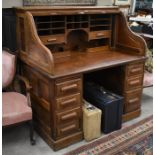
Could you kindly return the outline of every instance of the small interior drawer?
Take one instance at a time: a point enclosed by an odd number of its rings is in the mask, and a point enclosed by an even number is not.
[[[111,31],[109,30],[105,30],[103,31],[98,31],[90,32],[89,37],[89,39],[95,39],[106,38],[110,38],[111,34]]]
[[[59,110],[65,110],[74,108],[80,106],[81,102],[81,97],[80,93],[72,95],[71,95],[64,97],[56,99],[56,109]]]
[[[125,96],[125,101],[126,103],[125,102],[126,107],[125,108],[125,112],[131,112],[140,108],[141,98],[142,89],[137,89],[126,93]]]
[[[56,83],[56,93],[57,97],[65,96],[75,93],[80,92],[82,87],[82,82],[80,78],[76,79],[74,79],[69,81],[61,82],[63,83],[59,82],[61,83]]]
[[[78,120],[70,123],[57,128],[57,136],[60,137],[64,136],[69,135],[80,130],[80,124]]]
[[[40,38],[43,43],[43,44],[47,45],[50,44],[61,43],[65,42],[65,36],[63,35],[50,35],[48,36],[40,36]]]
[[[143,76],[138,76],[136,77],[127,79],[126,84],[126,90],[129,90],[134,89],[140,87],[142,87],[143,81]]]
[[[65,124],[70,122],[75,121],[80,119],[80,108],[76,108],[76,109],[65,112],[59,113],[57,113],[57,124],[60,125]]]
[[[138,64],[134,64],[127,66],[127,76],[132,76],[141,74],[142,76],[144,68],[144,64],[140,63]]]

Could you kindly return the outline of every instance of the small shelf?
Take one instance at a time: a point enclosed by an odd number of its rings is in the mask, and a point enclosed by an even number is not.
[[[81,22],[83,23],[79,22],[74,23],[76,22],[72,23],[68,23],[67,25],[67,29],[73,29],[84,28],[88,28],[89,27],[88,22]]]
[[[90,28],[97,27],[109,26],[110,28],[110,25],[108,24],[99,24],[101,25],[97,24],[99,25],[91,25]]]
[[[78,23],[88,23],[88,21],[75,21],[71,22],[67,22],[67,24]]]
[[[40,36],[45,36],[49,35],[64,34],[65,32],[65,16],[61,16],[57,15],[58,16],[35,16],[34,19],[37,29],[39,37]]]
[[[58,27],[56,28],[48,28],[38,29],[38,31],[53,30],[65,29],[65,27]]]
[[[100,14],[95,14],[97,15],[90,15],[90,22],[89,20],[90,26],[90,31],[99,31],[110,30],[111,28],[112,16],[108,14],[104,15]]]
[[[87,21],[88,23],[88,15],[70,15],[68,16],[67,17],[67,22],[80,22]]]
[[[95,19],[90,19],[90,21],[111,21],[111,19],[109,18],[99,18]]]
[[[38,35],[42,36],[53,35],[65,34],[71,31],[76,30],[83,30],[91,33],[92,32],[94,31],[95,32],[111,30],[112,18],[113,17],[109,14],[87,14],[83,15],[53,15],[44,17],[42,16],[38,16],[34,18],[35,20],[36,25],[38,33]],[[106,35],[106,38],[111,38],[110,37],[110,35]],[[105,38],[105,37],[101,37],[104,38]]]
[[[98,20],[103,19],[101,20],[107,19],[105,20],[109,19],[110,20],[111,19],[111,15],[109,14],[103,14],[105,15],[101,14],[93,14],[95,15],[90,15],[90,20]]]
[[[107,21],[101,20],[97,20],[99,21],[92,21],[91,20],[90,25],[95,25],[108,24],[109,24],[110,26],[111,22],[106,20]]]
[[[110,26],[104,26],[106,25],[102,26],[98,26],[90,27],[90,31],[97,31],[106,30],[110,30]]]
[[[64,34],[65,32],[65,30],[64,29],[60,29],[50,30],[51,29],[47,30],[48,29],[44,30],[38,31],[38,35],[41,36],[54,35],[60,34]]]
[[[77,30],[86,30],[87,32],[88,28],[70,28],[72,29],[67,29],[68,31]]]
[[[45,24],[48,23],[46,24],[50,23],[48,24],[57,23],[64,23],[64,21],[44,21],[42,22],[36,22],[36,24]]]

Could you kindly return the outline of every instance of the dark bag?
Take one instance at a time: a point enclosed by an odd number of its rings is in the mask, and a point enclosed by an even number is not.
[[[122,121],[123,103],[123,97],[115,94],[111,92],[106,90],[101,86],[98,85],[94,83],[86,82],[84,85],[84,99],[92,104],[102,110],[101,127],[101,128],[104,133],[108,133],[113,131],[116,130],[120,129],[122,125]]]

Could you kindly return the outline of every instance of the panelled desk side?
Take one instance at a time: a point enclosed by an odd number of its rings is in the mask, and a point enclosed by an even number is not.
[[[136,117],[140,115],[141,107],[141,101],[142,87],[144,72],[144,68],[146,45],[144,40],[139,36],[130,31],[125,18],[118,7],[33,7],[24,7],[22,8],[16,8],[17,22],[17,42],[20,61],[21,59],[21,73],[29,79],[32,85],[33,89],[31,93],[33,112],[33,116],[36,128],[39,133],[54,150],[58,150],[82,139],[83,139],[82,120],[83,88],[83,82],[90,80],[96,81],[107,88],[123,96],[124,97],[123,120],[126,121]]]

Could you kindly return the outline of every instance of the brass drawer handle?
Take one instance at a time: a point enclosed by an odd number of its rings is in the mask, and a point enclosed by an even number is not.
[[[52,13],[49,14],[51,15],[57,15],[57,13],[56,12],[52,12]]]
[[[134,68],[136,69],[132,69],[131,72],[133,73],[138,72],[142,70],[141,68]]]
[[[76,98],[74,98],[61,102],[61,105],[64,106],[71,103],[76,102]]]
[[[133,80],[135,81],[131,81],[130,84],[130,85],[134,85],[139,83],[141,81],[137,80]]]
[[[61,88],[61,91],[65,92],[63,91],[68,91],[68,90],[77,88],[77,84],[71,84],[73,85],[66,86]]]
[[[53,39],[48,39],[47,42],[53,42],[57,40],[56,38],[51,38]]]
[[[131,99],[130,98],[129,103],[133,103],[138,101],[140,99],[138,98],[133,98],[135,99]]]
[[[71,125],[62,129],[60,129],[61,133],[63,133],[76,128],[76,125],[74,124],[72,125]]]
[[[64,121],[68,119],[70,119],[74,117],[77,117],[77,113],[76,112],[72,112],[74,113],[67,114],[61,117],[61,120]]]
[[[78,12],[78,14],[85,14],[85,11],[80,11],[82,12]]]
[[[104,37],[104,34],[102,33],[98,33],[97,32],[96,37]]]

